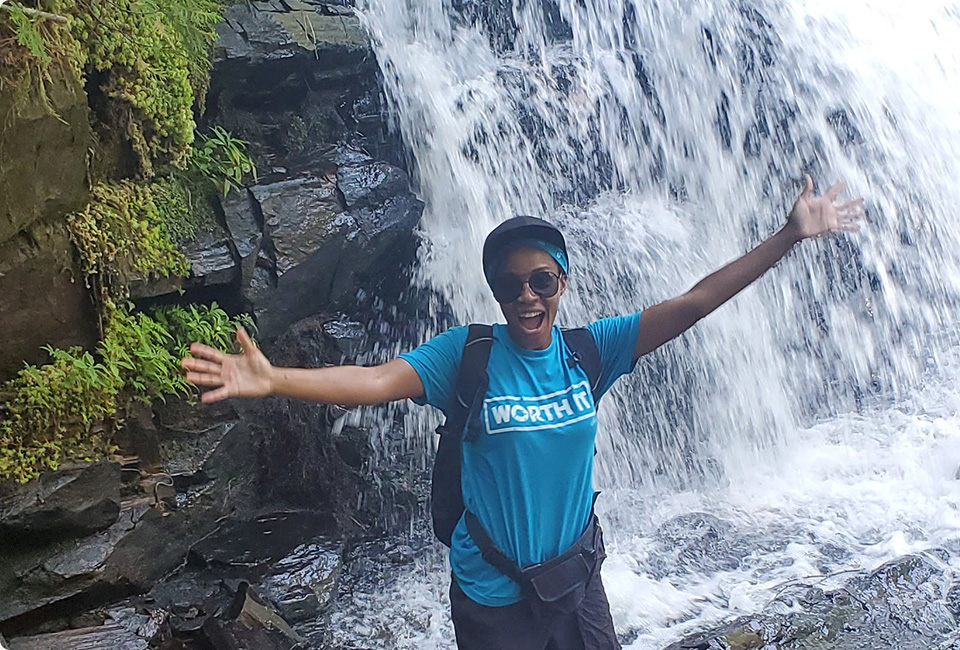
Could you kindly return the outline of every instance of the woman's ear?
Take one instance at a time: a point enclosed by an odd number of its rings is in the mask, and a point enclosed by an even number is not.
[[[565,273],[561,273],[559,280],[559,295],[562,296],[566,290],[567,284],[567,276]]]

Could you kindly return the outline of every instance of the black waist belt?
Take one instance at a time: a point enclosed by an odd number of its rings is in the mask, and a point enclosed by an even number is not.
[[[476,516],[468,509],[464,514],[467,530],[480,550],[484,560],[518,584],[525,595],[533,595],[545,603],[555,603],[568,596],[572,596],[577,599],[575,592],[582,592],[592,574],[597,563],[598,552],[602,553],[602,534],[597,517],[591,508],[588,525],[579,539],[564,553],[547,561],[522,568],[498,548]]]

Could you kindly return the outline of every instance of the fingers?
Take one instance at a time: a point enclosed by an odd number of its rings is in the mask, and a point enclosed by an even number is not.
[[[224,382],[219,373],[215,374],[196,372],[188,372],[185,377],[187,381],[195,385],[202,386],[222,386]]]
[[[805,175],[804,187],[801,193],[801,199],[807,200],[811,197],[813,189],[813,183],[812,178],[809,174]]]
[[[847,202],[835,208],[838,215],[843,219],[847,221],[858,221],[866,218],[866,213],[864,207],[864,198],[859,198]]]
[[[228,389],[222,387],[215,390],[204,392],[201,396],[201,401],[204,403],[212,403],[227,399],[230,395]]]
[[[191,357],[184,357],[181,361],[181,367],[185,370],[209,374],[219,374],[222,368],[222,364]]]
[[[252,354],[256,349],[255,345],[244,328],[241,326],[237,328],[236,336],[244,354]]]
[[[224,353],[209,346],[198,343],[192,343],[190,346],[190,352],[194,357],[204,359],[218,363],[222,363],[226,356]]]
[[[823,195],[832,202],[836,200],[839,195],[846,187],[846,181],[839,181],[839,182],[830,187]]]

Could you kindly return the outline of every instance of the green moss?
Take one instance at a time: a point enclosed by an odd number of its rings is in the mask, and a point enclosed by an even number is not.
[[[91,201],[85,209],[67,217],[71,237],[79,252],[83,270],[106,295],[123,297],[127,283],[134,274],[166,277],[186,274],[189,270],[189,262],[173,241],[177,233],[189,229],[189,222],[181,222],[189,208],[176,198],[184,198],[166,182],[134,181],[122,181],[97,185],[91,190]]]
[[[41,84],[51,65],[69,65],[81,78],[94,79],[108,106],[104,114],[112,131],[125,137],[137,154],[143,176],[152,176],[160,165],[186,166],[195,129],[193,106],[201,103],[208,87],[210,67],[209,52],[216,38],[214,27],[222,18],[222,7],[213,0],[116,0],[106,3],[95,0],[26,0],[10,4],[11,10],[0,11],[0,82],[18,86],[26,78],[31,85]],[[57,13],[69,19],[66,25],[24,14],[20,6]]]
[[[186,165],[195,128],[193,110],[194,100],[206,92],[209,74],[209,50],[216,37],[214,26],[221,18],[220,6],[210,0],[115,0],[109,3],[87,0],[64,0],[72,16],[71,31],[85,49],[85,69],[107,74],[101,89],[113,102],[120,128],[126,131],[139,157],[144,175],[152,175],[157,161],[168,162],[182,168]]]

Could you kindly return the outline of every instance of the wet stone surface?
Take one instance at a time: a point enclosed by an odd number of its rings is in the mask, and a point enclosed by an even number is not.
[[[665,650],[745,650],[767,648],[783,650],[874,650],[878,648],[894,648],[901,650],[947,649],[957,644],[957,623],[949,608],[951,587],[941,551],[933,551],[925,554],[905,556],[885,564],[873,572],[853,577],[841,588],[827,592],[810,585],[794,585],[784,589],[760,614],[743,617],[725,625],[688,637]]]

